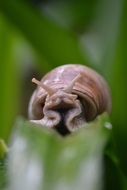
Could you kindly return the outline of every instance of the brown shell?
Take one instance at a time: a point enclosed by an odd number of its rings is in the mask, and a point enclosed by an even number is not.
[[[73,89],[72,93],[73,93],[79,96],[79,98],[84,106],[84,108],[86,111],[86,117],[87,121],[91,121],[92,120],[98,115],[106,111],[110,113],[111,107],[111,99],[109,91],[109,89],[106,82],[98,73],[91,69],[86,66],[75,64],[68,64],[56,68],[48,73],[42,78],[41,82],[51,87],[56,91],[60,89],[64,89],[68,87],[71,81],[79,74],[81,74],[81,76],[77,81],[73,87]],[[29,112],[30,118],[35,119],[40,119],[42,116],[42,112],[40,112],[44,104],[47,92],[38,86],[31,99],[30,103]]]

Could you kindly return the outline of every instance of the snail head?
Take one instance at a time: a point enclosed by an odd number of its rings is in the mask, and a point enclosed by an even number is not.
[[[80,122],[76,124],[75,121],[76,121],[75,117],[79,116],[81,113],[82,112],[80,103],[78,99],[77,100],[78,96],[76,94],[72,94],[72,91],[74,86],[77,81],[81,76],[79,73],[79,75],[75,77],[67,87],[63,89],[58,89],[60,90],[56,91],[47,85],[39,81],[34,78],[33,77],[32,82],[43,88],[47,93],[47,98],[46,96],[45,104],[43,108],[43,113],[44,117],[40,120],[41,124],[43,124],[49,127],[59,126],[60,123],[68,128],[68,132],[69,131],[73,130],[73,126],[75,126],[77,125],[77,129],[81,123]],[[79,121],[78,119],[77,121]],[[62,129],[61,127],[60,129]]]
[[[33,77],[32,82],[36,84],[45,90],[47,93],[46,104],[48,101],[48,104],[51,104],[51,102],[54,102],[52,103],[57,105],[61,103],[62,104],[73,104],[76,99],[77,99],[77,95],[73,94],[72,93],[73,87],[77,81],[81,76],[80,74],[78,75],[77,75],[65,89],[60,89],[57,91],[56,91],[50,87],[48,85],[44,84],[36,79],[34,78]]]

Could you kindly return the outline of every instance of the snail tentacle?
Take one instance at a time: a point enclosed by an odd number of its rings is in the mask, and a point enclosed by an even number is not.
[[[68,87],[64,89],[64,93],[65,92],[71,93],[74,85],[81,76],[81,74],[77,74],[79,75],[75,77],[71,82]]]
[[[41,87],[50,95],[54,94],[55,92],[53,89],[46,85],[37,80],[38,79],[33,78],[32,81],[34,83]]]

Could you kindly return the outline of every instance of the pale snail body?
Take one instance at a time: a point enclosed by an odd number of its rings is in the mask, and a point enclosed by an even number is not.
[[[31,98],[29,105],[29,119],[33,122],[48,127],[52,128],[56,128],[60,133],[66,133],[74,131],[80,127],[84,125],[84,123],[93,120],[98,115],[106,111],[110,113],[111,107],[111,100],[109,90],[106,82],[98,73],[91,69],[85,66],[76,64],[68,64],[56,68],[47,74],[41,79],[40,83],[36,79],[32,79],[34,83],[38,84],[37,88],[34,92]]]

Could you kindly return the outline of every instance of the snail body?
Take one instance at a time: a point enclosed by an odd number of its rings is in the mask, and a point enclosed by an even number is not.
[[[75,131],[77,129],[82,126],[87,122],[94,120],[97,116],[104,112],[110,112],[111,108],[111,100],[109,90],[106,81],[95,71],[88,67],[82,65],[74,64],[68,64],[56,68],[51,71],[44,76],[40,81],[33,79],[32,81],[38,85],[31,98],[29,105],[29,119],[33,122],[51,128],[56,128],[59,132],[64,134]]]

